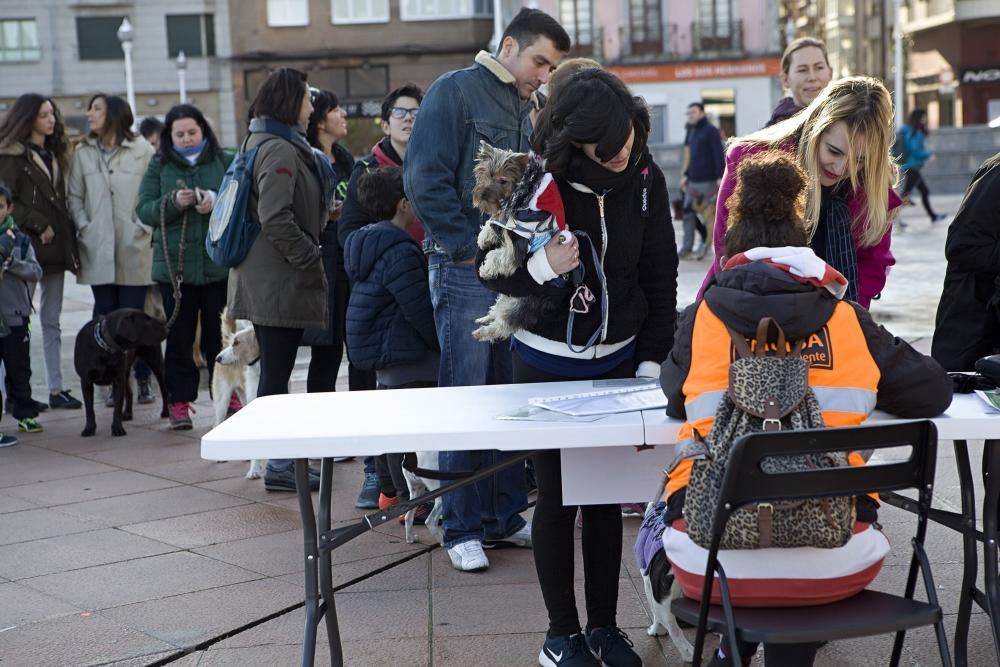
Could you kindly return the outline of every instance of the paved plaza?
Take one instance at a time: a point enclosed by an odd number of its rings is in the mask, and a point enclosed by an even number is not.
[[[211,428],[212,417],[206,389],[197,402],[194,431],[171,432],[155,406],[140,406],[125,438],[110,438],[110,409],[98,408],[98,436],[81,439],[83,412],[49,411],[40,416],[45,433],[21,436],[19,445],[0,451],[0,666],[147,665],[171,659],[177,667],[298,665],[302,627],[302,545],[295,495],[264,492],[261,482],[244,480],[247,463],[202,461],[198,439]],[[418,528],[418,544],[406,545],[400,526],[392,522],[334,552],[334,583],[343,586],[336,597],[348,665],[534,666],[547,622],[529,549],[491,550],[491,570],[476,575],[454,571],[443,548],[432,548],[426,529]],[[894,238],[898,264],[872,313],[890,328],[927,351],[944,271],[945,225],[930,227],[917,207],[904,214],[910,226]],[[620,570],[619,620],[647,665],[681,665],[670,641],[645,635],[650,619],[630,544],[640,521],[625,519],[625,551]],[[957,535],[932,525],[927,542],[950,636],[953,630],[961,571],[961,544]],[[911,515],[885,507],[880,516],[894,547],[874,587],[901,593],[915,521]],[[819,652],[818,666],[886,665],[891,643],[889,637],[831,643]],[[88,320],[92,304],[89,290],[68,279],[64,315],[64,368],[71,389],[80,394],[71,359],[74,333]],[[334,466],[334,520],[342,526],[363,516],[352,506],[363,474],[358,460]],[[942,443],[935,494],[938,506],[957,509],[959,493],[951,445]],[[977,609],[972,620],[969,656],[971,665],[995,665],[987,618]],[[937,665],[937,650],[929,630],[908,634],[903,665]],[[704,274],[706,261],[682,261],[679,302],[690,303]],[[32,358],[36,399],[46,394],[37,332]],[[304,391],[307,350],[301,352],[293,379],[293,391]],[[935,198],[938,209],[953,214],[960,200],[955,196]],[[329,664],[323,629],[316,664]],[[577,596],[582,608],[582,566],[577,559]],[[972,443],[974,467],[982,442]],[[338,384],[346,388],[346,366]],[[9,415],[1,427],[13,431]]]

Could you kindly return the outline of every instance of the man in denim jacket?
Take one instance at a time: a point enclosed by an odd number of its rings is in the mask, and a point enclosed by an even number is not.
[[[529,117],[537,92],[571,46],[569,36],[556,20],[539,10],[522,9],[506,28],[496,56],[480,51],[472,67],[443,74],[426,93],[409,143],[404,168],[405,190],[428,234],[423,247],[429,258],[429,279],[437,333],[441,346],[440,387],[511,383],[511,356],[506,342],[492,345],[473,340],[474,319],[485,315],[497,295],[480,284],[474,265],[477,236],[484,219],[471,203],[474,164],[481,139],[498,148],[524,152],[530,149],[531,121]],[[519,514],[528,507],[524,472],[517,465],[479,483],[448,494],[443,498],[444,541],[453,565],[461,571],[483,571],[490,565],[482,548],[501,541],[530,548],[530,528]],[[441,470],[469,470],[474,464],[469,452],[441,452],[439,462]],[[501,452],[482,452],[481,465],[485,466],[503,458]]]

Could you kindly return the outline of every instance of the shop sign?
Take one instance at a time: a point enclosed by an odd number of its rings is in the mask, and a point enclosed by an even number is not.
[[[996,67],[984,68],[966,69],[961,72],[961,85],[971,85],[1000,83],[1000,68]]]

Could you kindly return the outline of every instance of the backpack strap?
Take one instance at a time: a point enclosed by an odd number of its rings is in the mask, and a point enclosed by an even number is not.
[[[766,356],[766,345],[768,341],[771,325],[777,330],[776,351],[777,358],[785,358],[786,354],[786,338],[783,330],[776,320],[770,317],[764,317],[759,321],[756,333],[756,348],[755,352],[756,356],[761,357]]]
[[[727,326],[726,329],[730,336],[735,347],[738,359],[747,358],[753,356],[753,354],[744,336],[734,331],[734,330]]]

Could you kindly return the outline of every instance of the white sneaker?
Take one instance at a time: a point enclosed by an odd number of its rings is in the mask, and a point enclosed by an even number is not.
[[[489,562],[483,550],[482,543],[476,540],[472,540],[460,543],[448,549],[448,554],[454,567],[459,571],[472,572],[479,572],[487,570],[489,566]]]
[[[525,548],[532,548],[531,525],[529,521],[523,527],[513,534],[505,538],[485,541],[484,545],[487,549],[498,545],[511,546]]]

